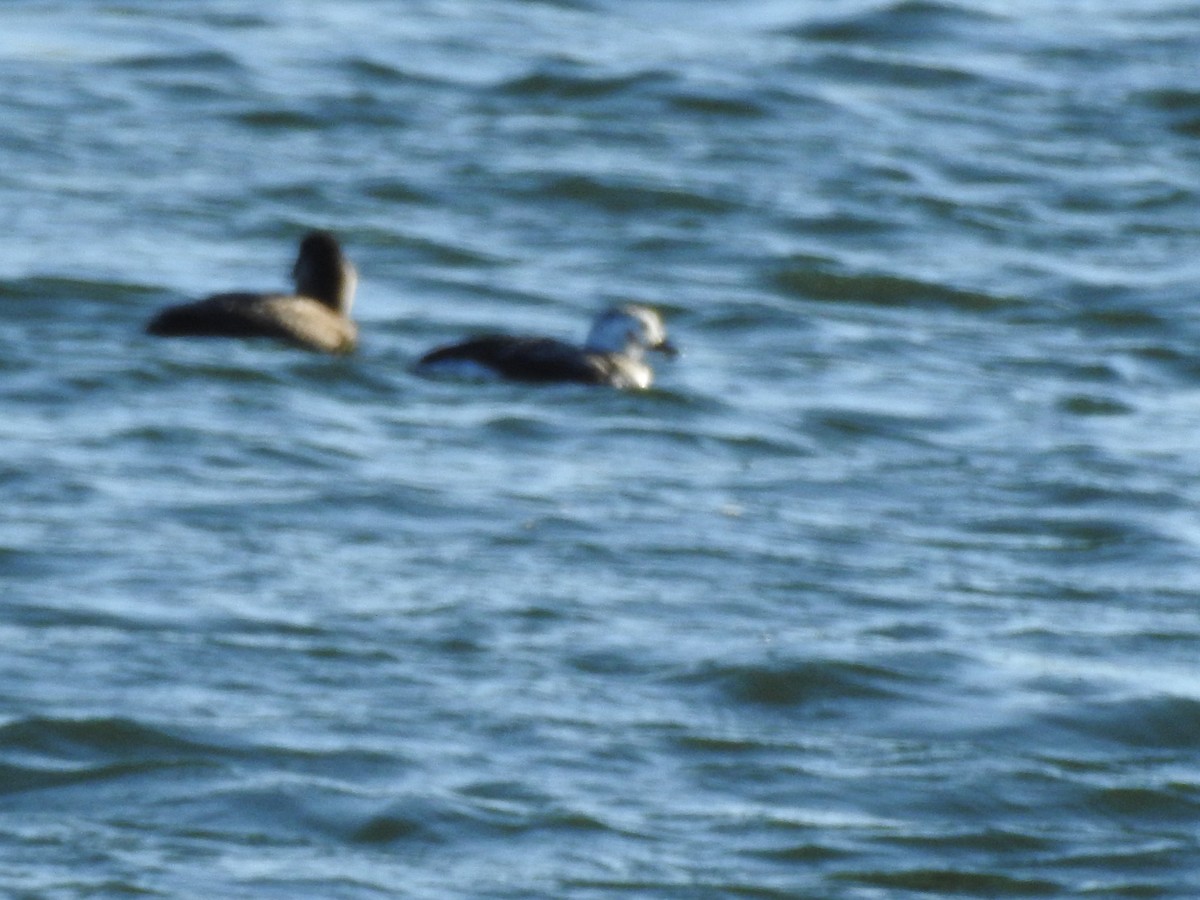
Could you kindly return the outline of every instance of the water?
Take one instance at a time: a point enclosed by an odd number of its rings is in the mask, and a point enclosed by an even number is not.
[[[1194,314],[1200,186],[1199,6],[1194,2],[764,0],[689,5],[674,0],[264,4],[26,1],[0,10],[0,201],[8,227],[0,252],[0,638],[0,885],[17,898],[122,897],[1194,897],[1200,894],[1200,677],[1197,672],[1200,523],[1193,451],[1200,428],[1200,327]],[[595,309],[621,299],[658,305],[684,352],[648,393],[425,381],[405,367],[427,347],[489,326],[581,338]],[[282,287],[301,232],[331,227],[360,268],[360,353],[335,360],[269,344],[152,340],[139,330],[155,308],[219,289]]]

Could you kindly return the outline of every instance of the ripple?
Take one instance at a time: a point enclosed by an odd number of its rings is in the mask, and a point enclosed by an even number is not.
[[[1195,785],[1176,784],[1156,788],[1144,787],[1119,786],[1097,789],[1091,792],[1085,802],[1096,813],[1106,816],[1141,819],[1154,822],[1194,822],[1200,814],[1200,789]]]
[[[32,276],[18,279],[0,280],[0,299],[36,299],[55,303],[63,301],[80,302],[94,302],[109,305],[116,303],[143,304],[147,297],[160,297],[165,293],[160,286],[125,281],[103,280],[50,276]],[[48,309],[44,304],[29,304],[19,308],[27,315]],[[58,316],[59,310],[48,310]],[[14,310],[6,310],[6,317]]]
[[[104,781],[153,772],[166,768],[192,767],[213,762],[217,749],[132,720],[115,717],[72,720],[34,717],[15,721],[0,728],[0,753],[20,761],[0,764],[0,794],[45,789],[90,782]]]
[[[942,306],[972,312],[983,312],[1014,307],[1025,302],[1014,297],[961,289],[946,285],[893,275],[872,273],[848,273],[831,271],[827,260],[799,258],[777,265],[768,275],[768,284],[782,293],[807,300],[834,303],[850,303],[883,306]]]
[[[818,61],[815,68],[826,77],[883,84],[893,87],[899,86],[933,91],[986,83],[987,79],[979,74],[958,66],[928,62],[913,62],[835,54]]]
[[[953,422],[944,418],[925,416],[909,416],[870,410],[838,409],[825,409],[817,408],[805,412],[805,433],[823,435],[841,444],[848,439],[876,438],[920,444],[929,444],[931,434],[953,426]]]
[[[115,61],[111,65],[135,71],[162,72],[178,72],[186,74],[218,72],[240,72],[243,68],[241,64],[235,57],[219,51],[209,50],[171,54],[150,54],[126,57]]]
[[[960,5],[922,0],[901,0],[876,9],[843,18],[820,20],[784,30],[785,34],[813,41],[836,43],[924,43],[932,40],[959,36],[963,29],[992,25],[1003,20],[998,16],[975,9],[968,9]]]
[[[670,211],[713,214],[730,210],[736,205],[730,200],[699,192],[680,185],[661,184],[648,179],[587,174],[558,174],[525,180],[520,193],[543,200],[564,201],[595,207],[610,213],[628,214]]]
[[[1097,416],[1114,416],[1127,415],[1136,411],[1134,407],[1116,398],[1112,397],[1090,394],[1074,394],[1060,400],[1058,405],[1063,411],[1076,416],[1088,417]]]
[[[716,687],[732,701],[771,707],[782,707],[822,704],[840,700],[879,700],[899,697],[910,683],[909,678],[886,668],[836,660],[803,660],[752,665],[711,663],[683,679],[686,683],[711,685]]]
[[[207,752],[212,748],[130,719],[111,717],[80,719],[60,719],[36,717],[14,721],[0,727],[0,751],[19,751],[73,758],[85,758],[134,755],[144,758],[175,757],[182,753]]]
[[[1061,896],[1065,893],[1065,886],[1058,882],[1037,878],[1020,878],[1001,874],[949,868],[921,868],[915,869],[888,871],[843,872],[835,876],[840,880],[877,887],[942,895],[973,896],[992,898],[1014,897]]]
[[[1134,98],[1154,109],[1166,114],[1171,129],[1182,136],[1190,138],[1200,138],[1200,91],[1188,89],[1161,89],[1142,93]]]
[[[761,89],[753,91],[735,91],[731,90],[718,92],[710,88],[688,85],[669,93],[669,102],[673,108],[682,112],[713,119],[750,120],[770,118],[774,111],[771,104],[773,100],[783,100],[790,103],[792,98],[783,98]]]
[[[174,768],[174,764],[151,761],[120,763],[64,768],[60,767],[45,768],[36,766],[0,764],[0,796],[100,782],[153,773],[168,768]]]
[[[384,844],[415,841],[422,842],[447,843],[469,837],[509,837],[546,831],[560,835],[564,832],[605,832],[613,830],[605,823],[591,815],[561,806],[551,797],[531,792],[518,782],[505,785],[472,785],[450,796],[412,796],[390,802],[385,809],[348,822],[345,828],[345,838],[352,843]]]
[[[647,87],[671,81],[671,75],[657,71],[638,72],[616,75],[597,74],[575,65],[562,62],[544,66],[533,72],[504,82],[499,86],[502,92],[511,96],[530,99],[583,100],[608,99],[639,91]]]
[[[1072,713],[1049,716],[1050,721],[1101,741],[1121,744],[1129,747],[1184,751],[1200,746],[1200,699],[1162,695],[1079,705]]]
[[[327,121],[317,115],[303,111],[265,108],[246,111],[234,114],[231,118],[242,125],[255,130],[267,131],[286,130],[317,130],[327,126]]]
[[[1158,546],[1162,540],[1161,534],[1144,526],[1121,519],[1100,518],[1030,516],[983,519],[970,524],[967,530],[995,539],[997,545],[1004,544],[1014,549],[1071,554],[1091,554],[1105,551],[1118,556],[1123,556]]]

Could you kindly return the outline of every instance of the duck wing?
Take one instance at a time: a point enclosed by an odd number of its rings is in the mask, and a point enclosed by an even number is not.
[[[597,365],[596,360],[580,348],[566,342],[550,338],[501,335],[484,335],[456,344],[434,349],[420,359],[418,367],[432,367],[442,363],[469,362],[491,369],[503,378],[531,382],[560,382],[605,383],[607,379],[604,367]]]
[[[356,328],[350,320],[335,313],[323,304],[308,297],[249,293],[231,293],[212,296],[196,302],[169,307],[159,312],[146,326],[147,333],[162,336],[230,337],[265,337],[283,340],[308,349],[336,353],[352,350],[356,341]]]

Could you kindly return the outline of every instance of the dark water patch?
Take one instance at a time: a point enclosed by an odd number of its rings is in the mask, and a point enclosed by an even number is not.
[[[227,355],[221,346],[226,343],[217,339],[197,338],[167,339],[159,342],[164,349],[160,363],[162,372],[175,384],[181,378],[209,383],[223,383],[232,386],[269,385],[282,385],[289,382],[282,372],[250,364],[237,364],[213,359]],[[206,358],[178,359],[170,348],[181,341],[204,352]],[[266,340],[256,341],[252,339],[251,343],[266,348],[274,345]]]
[[[670,104],[676,111],[714,119],[747,120],[765,119],[772,115],[773,110],[762,94],[720,94],[693,90],[686,93],[675,93],[670,96]]]
[[[603,434],[622,435],[637,439],[660,439],[682,447],[709,448],[719,448],[741,458],[760,462],[766,459],[795,460],[813,456],[815,452],[805,436],[781,430],[775,434],[731,434],[715,429],[707,433],[685,429],[665,428],[660,425],[652,428],[634,429],[625,427],[605,428]],[[714,411],[718,404],[711,402],[706,406],[701,402],[699,411]],[[686,402],[679,405],[686,408],[692,404]]]
[[[1068,713],[1060,713],[1048,716],[1048,721],[1103,743],[1113,743],[1134,748],[1167,751],[1189,751],[1200,745],[1200,701],[1190,698],[1159,695],[1101,702],[1079,704]]]
[[[216,50],[174,54],[150,54],[126,57],[117,60],[111,65],[128,70],[142,72],[178,72],[186,74],[193,74],[199,72],[241,72],[243,68],[240,62],[234,57]]]
[[[32,753],[63,759],[86,760],[109,757],[135,757],[141,759],[173,759],[183,755],[209,755],[214,748],[132,720],[116,717],[81,719],[58,719],[34,717],[14,721],[0,727],[0,751]]]
[[[142,761],[138,762],[64,767],[43,767],[0,763],[0,796],[116,780],[124,778],[161,773],[165,770],[179,768],[177,763],[163,761]],[[159,777],[168,777],[163,773]]]
[[[256,13],[230,8],[222,8],[222,4],[209,5],[197,4],[172,10],[170,17],[165,17],[151,5],[138,2],[107,3],[107,11],[116,15],[119,20],[131,20],[146,19],[160,26],[164,20],[195,23],[202,26],[212,26],[218,29],[242,29],[251,30],[271,27],[276,23]]]
[[[767,271],[766,279],[768,286],[786,295],[810,301],[872,305],[886,307],[930,306],[951,308],[971,312],[986,312],[1025,304],[1023,300],[1010,296],[997,295],[899,276],[876,273],[851,273],[834,271],[829,260],[810,258],[792,258]]]
[[[602,833],[612,831],[607,825],[594,817],[581,812],[562,808],[549,798],[530,798],[519,792],[492,796],[484,794],[473,795],[469,790],[454,796],[441,798],[415,797],[390,803],[385,810],[374,813],[348,827],[346,837],[351,843],[382,844],[419,842],[450,845],[469,839],[502,837],[508,839],[527,834],[549,833],[561,836],[565,832]]]
[[[572,889],[570,896],[584,898],[618,895],[636,897],[640,900],[692,900],[696,898],[747,898],[751,900],[795,900],[802,896],[820,896],[816,894],[798,894],[794,886],[774,888],[750,882],[730,881],[713,877],[691,877],[677,880],[634,877],[623,879],[580,878],[572,876],[561,880],[561,886]]]
[[[1200,138],[1200,90],[1173,88],[1165,88],[1148,91],[1135,95],[1132,99],[1166,115],[1171,130],[1187,138]]]
[[[596,12],[597,5],[589,0],[529,0],[530,6],[543,6],[549,8],[568,10],[578,12]]]
[[[387,102],[367,91],[357,90],[344,94],[329,94],[310,97],[302,107],[259,106],[234,113],[230,118],[247,128],[263,132],[280,131],[309,131],[329,129],[356,129],[362,126],[386,128],[402,126],[406,120],[406,114],[401,106]]]
[[[1145,526],[1122,519],[1033,515],[1025,517],[1002,517],[977,520],[967,525],[967,530],[1010,550],[1070,556],[1092,557],[1096,560],[1130,558],[1145,551],[1158,549],[1165,539],[1161,534]]]
[[[777,744],[757,737],[716,737],[700,735],[684,734],[674,739],[674,744],[684,751],[708,754],[733,755],[756,754],[768,749],[775,749]]]
[[[569,664],[578,671],[588,674],[610,676],[630,676],[653,673],[657,667],[657,661],[642,657],[634,657],[629,651],[613,649],[597,649],[570,653]]]
[[[259,196],[264,199],[275,201],[288,205],[306,206],[324,203],[328,185],[304,179],[283,179],[259,188]],[[302,232],[311,227],[311,222],[298,219],[285,218],[280,222],[284,230],[291,233]]]
[[[230,118],[242,125],[257,131],[278,131],[319,130],[327,125],[328,121],[312,113],[296,110],[260,108],[232,114]]]
[[[1125,850],[1107,850],[1103,852],[1077,852],[1058,857],[1056,861],[1061,865],[1091,869],[1119,871],[1127,875],[1140,870],[1148,873],[1161,872],[1186,863],[1194,851],[1194,847],[1185,840],[1158,839],[1146,846]]]
[[[1005,20],[999,16],[976,9],[967,9],[960,5],[922,0],[901,0],[872,10],[841,18],[820,20],[786,29],[783,34],[811,41],[834,43],[860,43],[872,45],[903,43],[921,43],[948,37],[962,38],[963,30],[990,26]]]
[[[336,61],[341,75],[363,91],[362,96],[373,96],[377,102],[388,105],[398,120],[408,121],[422,120],[426,113],[448,104],[456,105],[461,102],[463,89],[476,90],[471,68],[447,70],[437,73],[420,71],[395,61],[389,53],[389,58],[353,56]]]
[[[165,98],[195,106],[202,104],[217,104],[228,100],[237,94],[228,86],[216,81],[211,82],[194,79],[155,83],[154,90]]]
[[[891,871],[842,872],[835,876],[838,880],[891,890],[900,890],[940,896],[984,897],[988,898],[1064,896],[1067,886],[1059,882],[1038,878],[1020,878],[1003,874],[946,868],[921,868]]]
[[[907,443],[928,444],[930,432],[945,426],[940,420],[924,417],[911,417],[866,410],[830,409],[812,409],[805,414],[803,426],[805,433],[839,442],[847,440],[878,439],[901,441]]]
[[[162,630],[162,623],[144,614],[136,618],[72,606],[53,606],[42,603],[32,604],[9,604],[4,607],[5,619],[10,622],[27,628],[42,629],[62,628],[75,630],[94,629],[124,634],[155,633]],[[0,737],[4,731],[0,728]]]
[[[984,363],[985,370],[1003,377],[1009,377],[1011,373],[1022,379],[1040,379],[1048,382],[1059,381],[1077,384],[1099,385],[1110,387],[1122,384],[1125,379],[1124,373],[1113,364],[1069,357],[1057,358],[1053,356],[1040,354],[1030,357],[1008,357],[997,361]]]
[[[666,212],[701,214],[716,214],[730,211],[736,205],[733,200],[699,192],[682,185],[658,184],[629,177],[594,174],[560,174],[519,179],[514,186],[520,194],[546,201],[564,202],[597,208],[611,214],[659,214]]]
[[[267,18],[250,12],[223,10],[198,10],[198,16],[200,21],[210,24],[220,29],[247,30],[252,30],[269,28],[272,23]]]
[[[854,856],[851,851],[818,843],[807,842],[773,848],[747,851],[747,855],[774,862],[790,864],[821,864],[834,862]]]
[[[489,434],[499,439],[526,439],[551,440],[561,436],[565,433],[562,426],[555,420],[538,415],[510,413],[501,413],[488,419],[484,427]],[[557,393],[555,385],[544,385],[547,394]],[[508,385],[496,385],[507,390]]]
[[[815,216],[795,217],[788,220],[787,227],[801,234],[831,238],[843,238],[855,240],[874,235],[883,236],[893,231],[895,226],[884,217],[842,209]]]
[[[0,576],[12,578],[26,578],[36,575],[47,574],[52,568],[50,561],[46,560],[43,554],[39,551],[14,546],[0,545]]]
[[[428,829],[427,824],[416,817],[394,813],[373,816],[352,829],[349,834],[349,839],[352,843],[367,844],[386,844],[434,839],[436,835]]]
[[[341,67],[351,76],[382,85],[400,84],[429,87],[435,87],[443,83],[424,75],[408,70],[389,62],[358,56],[344,60]]]
[[[10,757],[10,762],[0,765],[0,793],[24,792],[156,773],[162,770],[215,765],[223,753],[221,749],[176,736],[169,732],[117,717],[72,720],[34,717],[11,722],[0,728],[0,754]]]
[[[901,622],[867,630],[869,634],[893,640],[899,642],[934,642],[946,637],[945,631],[942,627],[929,623],[911,623]]]
[[[385,178],[378,178],[360,183],[359,188],[365,196],[390,203],[410,204],[427,206],[437,202],[437,196],[421,189],[397,176]]]
[[[1168,785],[1160,787],[1128,787],[1122,786],[1093,789],[1084,801],[1089,809],[1100,815],[1165,824],[1169,822],[1186,823],[1196,822],[1200,814],[1200,789],[1195,785]]]
[[[510,96],[528,99],[550,99],[562,101],[588,101],[622,97],[673,80],[668,72],[648,71],[614,75],[599,74],[564,59],[541,65],[536,71],[502,83],[499,87],[501,92]]]
[[[1084,417],[1128,415],[1135,412],[1135,408],[1115,398],[1088,394],[1073,394],[1058,401],[1059,408],[1072,415]]]
[[[1200,116],[1176,122],[1172,125],[1173,130],[1184,137],[1200,139]]]
[[[17,308],[24,314],[47,309],[57,315],[61,312],[57,308],[38,305],[35,301],[86,303],[94,303],[104,305],[146,303],[146,298],[163,296],[165,292],[161,287],[129,282],[97,280],[52,276],[31,276],[17,279],[0,280],[0,301],[29,301],[22,307],[8,305],[5,311],[9,317]]]
[[[892,700],[901,697],[910,679],[892,670],[881,667],[835,660],[815,660],[811,661],[784,661],[756,664],[710,663],[677,680],[687,683],[714,686],[733,703],[768,707],[818,706],[833,711],[833,704],[842,701]]]
[[[505,257],[476,243],[470,245],[467,238],[460,242],[453,243],[443,240],[408,235],[398,240],[393,237],[394,245],[424,262],[435,265],[469,269],[491,267],[505,264],[510,261]]]
[[[942,64],[906,62],[882,58],[835,54],[823,58],[814,66],[816,73],[825,78],[886,85],[890,88],[902,87],[925,91],[950,90],[985,84],[985,79],[979,75],[963,68]]]
[[[1058,843],[1037,835],[1024,832],[994,828],[983,828],[978,830],[969,830],[939,834],[918,833],[908,834],[886,834],[878,839],[882,842],[940,853],[960,851],[1013,854],[1048,853],[1058,848]]]

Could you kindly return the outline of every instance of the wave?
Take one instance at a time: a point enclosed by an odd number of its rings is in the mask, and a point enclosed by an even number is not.
[[[970,312],[986,312],[1025,304],[1024,299],[956,287],[902,276],[878,273],[853,273],[833,271],[828,260],[809,258],[794,258],[777,265],[767,276],[768,284],[779,292],[810,301],[860,304],[891,307],[914,306],[935,306],[952,308]]]
[[[955,4],[922,0],[902,0],[876,9],[845,17],[823,19],[784,29],[783,34],[807,40],[836,43],[869,43],[924,42],[948,36],[955,36],[964,29],[992,25],[1005,20],[997,15]]]
[[[1009,875],[958,868],[917,868],[904,870],[876,870],[841,872],[834,877],[838,880],[878,888],[926,894],[985,897],[989,898],[1047,896],[1061,896],[1068,891],[1065,884],[1040,878],[1022,878]]]
[[[751,93],[720,93],[691,89],[687,91],[677,91],[670,96],[669,101],[672,107],[681,112],[695,114],[706,117],[730,119],[763,119],[772,115],[772,110],[761,92]]]
[[[133,763],[121,763],[74,767],[42,767],[31,765],[16,765],[0,763],[0,796],[84,784],[91,782],[105,782],[116,779],[150,773],[171,766],[166,763],[151,761]]]
[[[125,57],[111,62],[114,66],[135,71],[176,71],[187,74],[228,71],[239,72],[243,70],[242,65],[234,56],[215,50],[193,52],[152,54]]]
[[[65,301],[78,302],[88,301],[109,304],[124,302],[142,304],[149,297],[165,297],[165,291],[159,286],[132,282],[53,276],[29,276],[15,279],[0,279],[0,300],[32,300],[55,302]],[[30,304],[29,310],[45,308],[38,304]],[[5,309],[6,317],[11,316],[13,308]]]
[[[819,60],[814,69],[824,78],[860,81],[927,90],[957,88],[986,81],[985,77],[960,66],[943,63],[920,62],[878,58],[836,53]]]
[[[170,732],[121,717],[74,719],[31,717],[0,725],[0,754],[17,759],[0,765],[0,795],[95,781],[102,781],[169,768],[188,767],[205,764],[221,753],[220,749],[184,738]]]
[[[663,183],[647,178],[577,173],[554,173],[528,179],[517,189],[523,194],[549,201],[563,201],[596,207],[607,212],[619,214],[677,212],[700,214],[713,214],[727,211],[737,206],[732,200],[701,192],[676,184]]]
[[[887,668],[838,660],[792,660],[752,664],[728,663],[710,663],[684,676],[681,682],[714,686],[730,701],[770,707],[789,707],[843,700],[878,700],[900,697],[910,682],[910,678]]]
[[[132,755],[157,758],[172,757],[185,753],[208,752],[211,748],[167,731],[121,717],[106,717],[75,719],[31,717],[14,721],[0,727],[0,752],[18,751],[73,759]]]
[[[964,532],[979,536],[981,546],[1050,554],[1059,554],[1068,557],[1079,555],[1094,561],[1113,559],[1139,558],[1161,546],[1164,539],[1162,534],[1148,526],[1117,518],[1071,516],[1032,515],[981,519],[965,525]],[[1079,502],[1083,497],[1106,496],[1106,492],[1097,493],[1087,486],[1065,486],[1061,484],[1041,485],[1041,490],[1051,494],[1056,502]]]
[[[606,99],[639,91],[649,86],[662,84],[672,79],[666,72],[654,70],[615,75],[594,73],[576,65],[561,61],[542,65],[527,74],[502,82],[499,86],[500,93],[525,99],[588,100]]]
[[[1184,137],[1191,138],[1200,137],[1200,91],[1193,89],[1165,88],[1136,94],[1133,99],[1166,116],[1169,129]]]
[[[1200,744],[1200,698],[1157,695],[1079,705],[1069,711],[1048,716],[1049,722],[1097,741],[1144,749],[1190,751]]]

